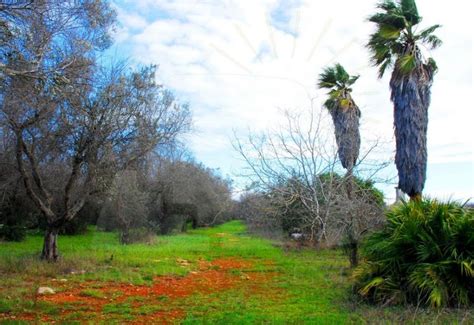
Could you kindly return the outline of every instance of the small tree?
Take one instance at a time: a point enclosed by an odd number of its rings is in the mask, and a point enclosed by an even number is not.
[[[117,225],[120,231],[120,243],[127,244],[131,242],[130,233],[130,229],[143,228],[148,227],[148,212],[147,205],[149,198],[148,194],[140,190],[136,171],[126,170],[117,174],[109,191],[109,195],[105,203],[101,214],[101,218],[107,219],[107,222],[111,222]]]

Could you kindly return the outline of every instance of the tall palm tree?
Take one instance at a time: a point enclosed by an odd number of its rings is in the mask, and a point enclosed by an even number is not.
[[[334,125],[336,142],[338,147],[338,153],[342,166],[347,169],[346,182],[347,193],[349,200],[352,200],[353,169],[359,156],[360,146],[360,142],[359,121],[361,113],[351,96],[352,88],[350,88],[360,76],[350,76],[341,64],[336,64],[332,67],[328,67],[320,74],[318,84],[319,88],[325,88],[329,89],[329,98],[325,101],[324,105],[329,111],[332,117]],[[350,261],[352,268],[358,265],[358,242],[355,235],[354,222],[353,214],[350,213],[346,230],[348,248]]]
[[[324,105],[329,111],[333,120],[335,128],[335,135],[338,148],[338,153],[342,166],[351,174],[358,157],[360,148],[360,138],[359,127],[360,111],[351,96],[352,89],[350,88],[360,76],[350,76],[341,64],[336,64],[332,67],[328,67],[320,74],[318,84],[319,88],[325,88],[329,89],[329,96]]]
[[[433,49],[441,46],[441,40],[432,33],[441,26],[434,25],[418,32],[416,27],[422,20],[419,14],[414,0],[384,0],[376,6],[380,10],[368,19],[377,25],[377,30],[371,35],[367,46],[371,53],[371,60],[375,66],[379,66],[379,79],[383,76],[387,68],[394,67],[390,81],[391,99],[394,105],[394,123],[396,142],[396,155],[395,160],[399,176],[399,188],[410,196],[410,200],[420,200],[426,177],[427,155],[427,136],[428,110],[431,95],[430,91],[434,74],[437,69],[436,62],[431,58],[425,59],[422,49]]]

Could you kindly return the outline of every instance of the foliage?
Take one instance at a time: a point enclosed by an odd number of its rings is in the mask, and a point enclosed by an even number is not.
[[[0,240],[11,241],[16,241],[18,242],[24,240],[24,239],[26,235],[26,227],[20,224],[0,224]]]
[[[326,88],[330,90],[328,94],[329,98],[324,104],[328,109],[332,109],[338,107],[353,107],[353,102],[349,95],[353,89],[349,88],[356,82],[359,76],[350,76],[341,64],[337,63],[332,67],[326,67],[322,73],[320,74],[318,84],[319,88]]]
[[[149,244],[153,244],[155,241],[156,235],[156,231],[148,227],[136,227],[138,228],[133,228],[129,229],[126,236],[123,236],[123,232],[120,237],[120,241],[124,244],[142,243]]]
[[[318,184],[313,187],[319,190],[315,194],[319,203],[319,211],[327,211],[329,217],[325,225],[326,237],[323,244],[327,246],[337,246],[344,244],[342,238],[344,229],[348,227],[348,213],[358,216],[351,223],[357,239],[361,236],[367,234],[369,230],[377,229],[384,221],[383,211],[385,206],[383,193],[375,187],[373,182],[357,176],[351,178],[354,182],[352,188],[352,200],[348,200],[346,186],[347,178],[335,173],[322,173],[315,180]],[[312,222],[299,193],[305,191],[303,181],[295,178],[281,182],[273,191],[248,193],[242,197],[238,205],[240,214],[252,231],[270,237],[277,237],[282,234],[286,234],[296,231],[303,233],[307,239],[316,238],[320,228]]]
[[[138,234],[146,234],[141,231],[136,231],[133,238],[130,238],[132,229],[143,228],[147,225],[147,220],[148,210],[146,206],[149,197],[147,193],[140,189],[138,182],[136,170],[126,170],[116,176],[108,194],[109,195],[103,207],[100,219],[104,219],[105,223],[117,225],[120,232],[120,239],[123,244],[127,244],[138,241]]]
[[[374,203],[375,204],[380,206],[384,206],[385,205],[384,196],[383,192],[377,188],[376,188],[374,183],[372,180],[368,179],[364,179],[360,177],[353,177],[354,181],[356,185],[359,189],[361,193],[366,193],[369,201]],[[357,191],[356,194],[357,196]]]
[[[474,212],[454,202],[442,203],[435,200],[424,200],[420,202],[404,203],[394,207],[387,215],[387,223],[383,230],[374,234],[368,238],[365,244],[364,254],[366,261],[355,271],[356,289],[361,296],[372,302],[389,304],[406,303],[429,305],[436,307],[447,306],[469,305],[474,302]]]
[[[442,42],[438,37],[433,34],[441,25],[434,25],[424,29],[417,33],[415,31],[415,26],[419,24],[422,19],[418,12],[416,5],[415,0],[401,0],[397,1],[389,0],[383,0],[377,6],[380,11],[368,18],[369,20],[377,25],[377,30],[371,36],[367,46],[372,55],[371,59],[374,65],[379,67],[379,77],[382,77],[387,68],[394,64],[398,74],[405,75],[409,74],[420,66],[421,55],[418,43],[425,45],[430,49],[434,49],[440,46]],[[429,59],[426,64],[432,71],[436,71],[436,63],[433,59]]]
[[[60,231],[77,232],[75,225],[68,225],[91,197],[108,191],[116,173],[129,168],[137,168],[152,151],[161,146],[172,146],[178,136],[189,129],[190,112],[187,104],[178,103],[174,95],[156,82],[156,66],[152,65],[132,71],[124,62],[106,65],[99,54],[110,46],[116,14],[110,2],[105,0],[83,1],[34,1],[3,6],[0,11],[0,22],[2,45],[0,59],[0,134],[3,146],[0,153],[0,159],[14,165],[26,193],[41,214],[47,226],[42,258],[52,261],[58,259],[57,236]],[[5,152],[11,159],[3,159]]]
[[[21,241],[25,238],[27,229],[35,218],[33,216],[34,209],[29,209],[28,200],[22,202],[19,193],[8,193],[6,190],[3,194],[3,198],[0,202],[0,240],[11,241]]]
[[[87,219],[85,218],[76,217],[69,222],[65,224],[62,228],[60,232],[60,234],[71,235],[84,234],[87,230],[88,225],[89,223]]]
[[[149,205],[150,219],[159,223],[162,234],[184,230],[183,225],[188,221],[192,221],[193,227],[218,224],[227,220],[232,206],[231,195],[231,182],[220,175],[218,171],[207,167],[190,159],[182,160],[160,159],[155,178],[149,180],[149,187],[151,199]]]
[[[358,176],[353,176],[352,178],[355,186],[353,195],[357,198],[373,203],[376,205],[383,206],[385,205],[384,199],[384,195],[382,191],[375,187],[375,183],[371,180]],[[323,184],[333,183],[337,183],[337,188],[342,191],[343,190],[342,186],[345,179],[344,177],[336,173],[324,173],[319,176],[320,182]]]

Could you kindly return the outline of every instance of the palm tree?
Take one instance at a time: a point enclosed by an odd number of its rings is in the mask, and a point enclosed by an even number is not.
[[[394,123],[396,142],[396,155],[395,160],[399,176],[399,188],[410,196],[411,200],[420,201],[426,177],[427,155],[427,139],[428,109],[430,102],[430,91],[434,74],[437,69],[435,61],[431,58],[426,60],[421,49],[433,49],[441,46],[441,40],[432,33],[441,26],[434,25],[418,32],[416,27],[422,20],[419,14],[414,0],[384,0],[377,5],[379,12],[371,16],[368,20],[377,24],[377,30],[371,35],[367,46],[371,53],[371,60],[375,66],[379,66],[379,79],[383,76],[387,68],[394,67],[390,81],[391,99],[394,104]]]
[[[336,64],[332,67],[328,67],[320,74],[318,84],[319,88],[325,88],[329,89],[329,98],[325,101],[324,105],[329,111],[332,117],[334,125],[336,142],[338,147],[338,154],[343,168],[347,169],[346,182],[347,193],[349,200],[352,200],[353,169],[358,159],[360,147],[360,142],[359,121],[361,113],[351,96],[352,89],[350,88],[360,76],[350,76],[341,64]],[[358,243],[354,231],[354,222],[352,214],[350,213],[346,231],[350,263],[353,268],[358,264]]]
[[[359,127],[360,111],[351,96],[352,89],[350,88],[360,76],[350,76],[341,64],[336,64],[332,67],[328,67],[320,74],[318,84],[319,88],[326,88],[330,90],[328,94],[329,96],[324,105],[329,111],[333,120],[335,128],[335,135],[338,148],[338,153],[342,166],[351,174],[358,157],[360,148],[360,138]]]

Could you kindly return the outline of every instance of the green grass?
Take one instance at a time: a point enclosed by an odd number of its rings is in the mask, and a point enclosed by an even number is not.
[[[117,234],[100,232],[92,229],[85,235],[60,237],[59,246],[62,258],[59,263],[54,264],[38,261],[42,240],[42,236],[30,236],[22,243],[0,243],[0,321],[9,322],[25,319],[29,315],[35,315],[40,321],[85,322],[98,318],[102,322],[122,322],[174,312],[180,315],[177,321],[187,324],[205,323],[236,324],[272,323],[277,324],[299,323],[320,324],[375,323],[383,322],[408,323],[474,323],[473,310],[421,310],[400,307],[384,308],[361,304],[350,294],[351,284],[347,260],[339,251],[329,250],[318,251],[307,249],[286,251],[271,241],[249,235],[241,222],[233,221],[218,227],[194,230],[184,234],[169,236],[159,236],[152,245],[143,244],[119,245]],[[158,296],[153,298],[138,296],[123,296],[121,291],[112,293],[105,291],[112,283],[120,283],[137,287],[153,285],[159,276],[175,276],[179,279],[199,270],[199,261],[210,261],[224,258],[240,259],[252,261],[252,267],[228,270],[228,276],[240,279],[241,284],[214,292],[194,292],[190,295],[181,297]],[[34,292],[38,286],[50,286],[60,294],[75,291],[82,298],[105,302],[98,311],[77,302],[59,305],[37,299]],[[248,276],[271,275],[260,283],[253,283]],[[208,270],[219,272],[217,267]]]
[[[99,290],[95,289],[86,289],[80,292],[82,293],[79,293],[83,296],[97,298],[104,298],[105,296],[103,292]]]

